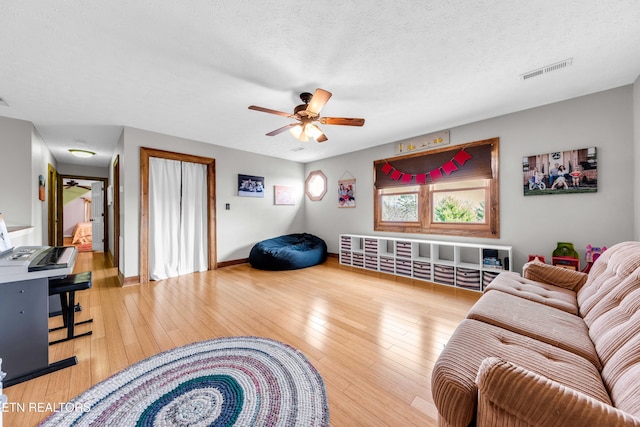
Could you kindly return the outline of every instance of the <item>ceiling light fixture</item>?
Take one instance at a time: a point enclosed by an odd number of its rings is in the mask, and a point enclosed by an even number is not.
[[[298,124],[290,128],[290,134],[300,141],[307,142],[309,138],[314,138],[312,139],[316,140],[324,133],[317,126],[309,121],[304,121],[303,124]]]
[[[91,151],[80,149],[69,149],[69,152],[73,155],[80,158],[89,158],[95,155],[96,153]]]

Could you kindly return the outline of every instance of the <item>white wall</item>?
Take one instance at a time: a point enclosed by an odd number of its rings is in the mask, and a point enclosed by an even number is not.
[[[634,139],[634,153],[635,165],[634,169],[635,173],[635,182],[634,186],[636,194],[640,191],[640,77],[639,75],[633,86],[633,117]],[[635,196],[635,209],[634,240],[640,241],[640,196]]]
[[[48,244],[48,177],[48,165],[51,164],[56,168],[56,162],[43,139],[30,123],[32,132],[31,139],[31,189],[32,223],[36,228],[33,234],[29,236],[28,240],[20,244],[29,245],[44,245]],[[39,189],[39,177],[41,174],[45,180],[45,201],[40,201],[38,197]],[[15,242],[11,242],[16,246]]]
[[[582,255],[587,244],[609,246],[617,242],[634,239],[634,184],[634,144],[632,111],[633,107],[633,86],[627,86],[594,94],[462,126],[451,129],[451,146],[494,137],[500,137],[500,239],[453,238],[448,236],[416,235],[410,236],[451,241],[487,242],[512,245],[514,249],[513,269],[519,270],[529,254],[538,254],[550,256],[558,241],[572,242]],[[338,253],[338,234],[344,233],[379,234],[373,232],[373,160],[394,157],[393,143],[307,164],[304,173],[319,169],[324,172],[329,182],[329,190],[322,202],[306,202],[305,211],[307,230],[325,239],[331,252]],[[585,148],[597,146],[598,164],[598,192],[589,194],[572,194],[524,197],[522,183],[522,156]],[[347,171],[357,179],[356,209],[337,208],[337,180]]]
[[[33,180],[31,170],[32,159],[31,154],[32,127],[31,123],[26,121],[0,117],[0,151],[3,155],[0,170],[0,210],[7,225],[32,225],[32,184]]]
[[[125,278],[134,277],[139,274],[139,154],[140,147],[152,148],[213,158],[215,159],[216,181],[217,262],[247,258],[251,247],[260,240],[288,233],[304,231],[303,202],[304,164],[245,152],[196,141],[176,137],[133,128],[125,127],[123,133],[123,151],[120,155],[124,191],[122,198],[124,217],[121,227],[124,238],[124,265],[122,269]],[[238,174],[256,175],[265,177],[265,198],[237,197],[237,178]],[[298,190],[296,206],[275,206],[273,202],[273,185],[284,185],[295,186]],[[225,210],[225,203],[230,203],[231,209]]]
[[[123,154],[124,148],[124,129],[119,138],[108,169],[108,181],[109,185],[114,185],[113,167],[114,161],[118,158],[120,174],[119,181],[119,188],[113,188],[114,195],[115,197],[117,191],[120,197],[120,211],[116,213],[114,210],[114,204],[107,207],[108,213],[108,237],[107,235],[109,252],[114,256],[115,240],[121,236],[114,236],[114,219],[116,214],[119,215],[119,219],[121,226],[121,233],[123,229],[121,225],[124,224],[124,198],[123,194],[124,190],[124,170],[123,166],[124,162]],[[119,269],[122,273],[123,263],[118,260]],[[120,253],[123,255],[124,247],[120,248]]]
[[[46,181],[48,163],[56,164],[44,142],[31,123],[26,121],[8,118],[0,117],[0,152],[2,156],[0,171],[0,210],[8,226],[34,226],[34,231],[11,241],[12,246],[41,245],[47,242],[47,204],[38,199],[39,188],[39,175],[43,175]]]
[[[89,166],[70,164],[59,163],[57,169],[58,173],[62,175],[80,176],[91,177],[105,178],[109,177],[109,167],[101,167]]]

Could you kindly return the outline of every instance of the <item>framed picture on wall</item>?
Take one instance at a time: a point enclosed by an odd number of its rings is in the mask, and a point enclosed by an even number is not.
[[[40,201],[45,201],[45,180],[43,175],[39,175],[39,186],[38,197]]]
[[[295,205],[294,191],[294,187],[289,186],[285,186],[276,185],[274,188],[274,205]]]
[[[238,174],[238,196],[243,197],[253,197],[264,198],[264,177],[250,175]]]
[[[346,179],[338,181],[338,208],[354,208],[356,205],[355,191],[356,179]]]
[[[576,193],[588,193],[597,192],[598,173],[597,175],[597,151],[595,147],[566,151],[560,151],[523,157],[522,161],[523,167],[523,187],[525,196]]]

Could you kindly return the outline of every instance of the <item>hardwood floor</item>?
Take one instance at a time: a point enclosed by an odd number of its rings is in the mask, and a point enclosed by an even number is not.
[[[30,409],[30,405],[64,402],[135,362],[159,352],[196,341],[231,335],[251,335],[269,337],[289,344],[302,351],[323,377],[328,392],[331,426],[428,426],[437,424],[437,414],[431,398],[430,375],[435,360],[457,325],[481,294],[340,266],[335,258],[322,265],[295,271],[269,272],[252,269],[248,263],[162,281],[122,288],[117,281],[116,270],[107,266],[103,253],[79,253],[75,271],[93,271],[93,288],[77,294],[83,309],[78,315],[78,321],[93,317],[93,324],[79,327],[77,333],[92,327],[93,335],[50,347],[50,363],[76,354],[79,363],[75,366],[5,389],[9,402],[24,404],[25,411],[4,409],[4,426],[33,426],[46,417],[48,413]],[[49,320],[52,327],[62,322],[60,317]],[[58,337],[57,332],[50,335],[52,340]]]

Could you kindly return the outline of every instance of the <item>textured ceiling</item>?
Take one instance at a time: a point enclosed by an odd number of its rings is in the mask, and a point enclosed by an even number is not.
[[[0,107],[0,116],[32,121],[59,162],[107,166],[123,125],[303,162],[307,162],[632,83],[640,73],[640,0],[544,0],[514,1],[448,0],[321,1],[291,0],[95,1],[3,0],[0,10],[0,95],[9,105]],[[251,104],[288,112],[300,102],[298,93],[321,87],[334,93],[321,115],[367,118],[364,127],[321,126],[330,140],[323,143],[301,143],[286,133],[271,138],[264,134],[291,122],[288,118],[247,110]],[[524,81],[520,74],[572,57],[572,66]],[[100,153],[91,160],[79,160],[68,156],[67,148],[87,148]]]

